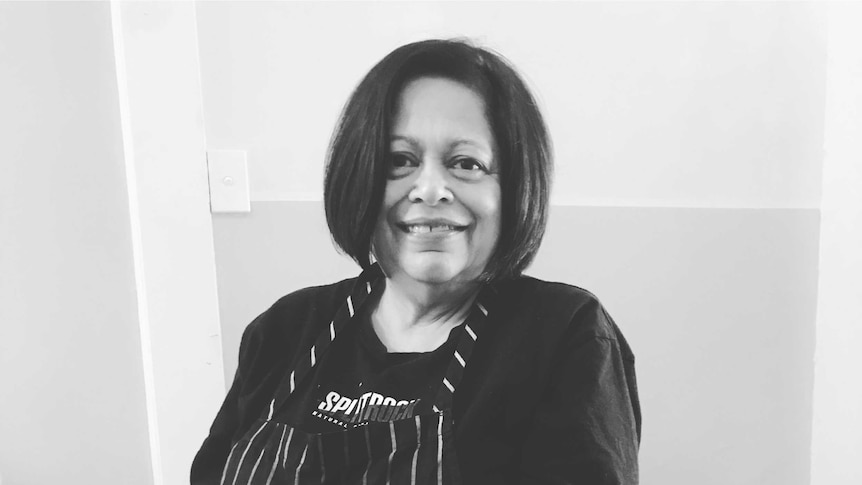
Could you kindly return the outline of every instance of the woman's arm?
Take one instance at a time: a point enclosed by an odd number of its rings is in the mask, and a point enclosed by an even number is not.
[[[638,483],[638,452],[640,437],[640,411],[634,372],[634,357],[612,320],[597,301],[584,307],[577,313],[565,338],[555,354],[550,378],[523,449],[521,467],[521,482],[527,484],[634,485]],[[610,330],[596,332],[590,329]]]
[[[221,473],[230,449],[232,436],[238,425],[237,398],[241,380],[240,373],[238,370],[232,385],[211,427],[208,435],[195,457],[191,469],[191,484],[200,485],[218,483],[221,477]]]
[[[252,359],[254,352],[249,348],[255,345],[256,338],[251,335],[255,326],[253,321],[245,330],[241,340],[237,370],[233,382],[211,427],[208,435],[194,459],[191,470],[191,485],[198,485],[218,484],[235,434],[241,425],[242,415],[240,407],[240,397]]]

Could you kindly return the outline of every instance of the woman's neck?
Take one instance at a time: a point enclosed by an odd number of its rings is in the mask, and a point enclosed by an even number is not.
[[[449,287],[426,285],[405,285],[387,278],[383,292],[371,316],[372,325],[378,337],[389,352],[425,352],[433,350],[445,343],[451,330],[465,321],[478,290],[478,285],[473,288],[455,290]]]

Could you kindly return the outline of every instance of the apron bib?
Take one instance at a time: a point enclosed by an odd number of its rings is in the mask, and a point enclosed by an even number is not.
[[[331,322],[296,366],[284,377],[269,407],[242,438],[233,445],[222,475],[221,485],[320,484],[385,484],[390,485],[438,484],[455,485],[461,483],[454,441],[454,421],[452,417],[452,399],[487,315],[487,311],[477,298],[464,324],[457,331],[461,334],[443,380],[439,386],[432,413],[390,422],[371,422],[343,431],[318,434],[305,433],[286,424],[273,421],[272,417],[286,402],[297,386],[317,364],[328,348],[354,316],[382,280],[382,272],[376,263],[360,275],[352,291]]]

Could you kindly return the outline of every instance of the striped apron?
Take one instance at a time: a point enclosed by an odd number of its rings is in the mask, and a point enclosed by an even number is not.
[[[322,358],[329,347],[382,280],[382,273],[376,264],[361,274],[352,291],[331,322],[296,366],[285,376],[268,408],[243,437],[233,445],[222,474],[221,485],[282,484],[461,484],[454,442],[454,421],[452,417],[452,399],[488,313],[482,302],[482,293],[476,300],[465,323],[457,330],[461,334],[434,402],[433,413],[390,422],[371,422],[341,432],[310,434],[272,420],[299,384]]]

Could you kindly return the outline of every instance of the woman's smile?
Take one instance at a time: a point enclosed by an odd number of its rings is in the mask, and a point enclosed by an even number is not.
[[[428,220],[399,223],[395,225],[406,234],[409,239],[416,243],[427,246],[423,249],[433,251],[446,249],[443,247],[437,247],[449,239],[466,231],[468,227],[467,225],[459,224],[447,219],[439,219],[435,220]]]
[[[430,252],[445,253],[450,251],[457,250],[456,238],[463,236],[470,226],[453,223],[449,221],[431,221],[419,223],[401,223],[396,225],[402,233],[406,244],[404,249],[424,253]]]
[[[406,233],[415,234],[449,232],[459,232],[465,230],[467,225],[457,223],[447,219],[432,219],[428,220],[414,220],[395,224]]]

